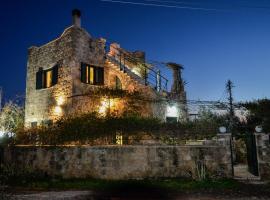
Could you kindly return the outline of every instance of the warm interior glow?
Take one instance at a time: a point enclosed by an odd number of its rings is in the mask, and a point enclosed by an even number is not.
[[[54,109],[54,113],[59,116],[62,115],[62,108],[60,106],[56,106]]]
[[[90,84],[94,84],[94,68],[92,67],[90,67]]]
[[[89,66],[86,66],[86,83],[89,83]]]
[[[171,106],[167,106],[167,117],[178,117],[177,107],[174,105],[169,105]]]
[[[52,86],[52,70],[50,70],[46,72],[46,86],[47,88]]]

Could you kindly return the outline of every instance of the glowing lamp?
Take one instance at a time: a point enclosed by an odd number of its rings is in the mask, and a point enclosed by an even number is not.
[[[58,106],[60,106],[64,104],[65,100],[63,96],[60,96],[56,98],[56,102]]]
[[[226,133],[227,129],[226,131],[226,127],[222,126],[220,127],[219,128],[219,132],[222,133]]]
[[[262,131],[262,126],[258,125],[260,126],[256,126],[255,129],[255,130],[257,133],[261,133]]]
[[[62,114],[62,108],[60,106],[56,106],[54,109],[54,113],[59,116]]]
[[[177,117],[178,115],[178,111],[176,106],[174,105],[170,106],[167,106],[167,116],[170,117]]]

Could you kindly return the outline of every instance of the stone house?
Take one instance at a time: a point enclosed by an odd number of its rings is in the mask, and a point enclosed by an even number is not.
[[[181,78],[181,66],[174,63],[168,63],[168,67],[172,69],[174,76],[172,88],[170,92],[166,89],[168,80],[157,70],[145,61],[145,53],[140,51],[131,52],[121,48],[119,44],[115,43],[108,44],[105,39],[92,37],[86,30],[81,27],[81,14],[79,10],[73,10],[72,15],[73,24],[64,30],[60,37],[41,46],[33,46],[28,49],[28,55],[26,89],[25,116],[25,126],[36,126],[42,124],[48,124],[64,116],[90,112],[97,112],[103,115],[112,113],[118,115],[122,114],[128,110],[133,109],[142,116],[157,117],[164,121],[169,120],[174,121],[183,120],[187,118],[186,99],[183,82]],[[127,102],[131,101],[137,105],[133,108]],[[120,93],[122,95],[110,95],[110,94]],[[123,93],[114,91],[126,91]],[[130,94],[139,94],[140,98],[136,95]]]

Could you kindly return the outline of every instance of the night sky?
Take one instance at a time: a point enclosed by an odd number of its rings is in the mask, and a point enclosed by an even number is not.
[[[270,1],[226,0],[184,0],[180,2],[188,2],[188,4],[177,4],[167,1],[127,0],[131,2],[154,4],[165,4],[170,6],[159,6],[137,5],[89,0],[82,1],[78,0],[1,0],[0,9],[0,37],[0,84],[3,88],[6,100],[14,97],[18,94],[25,94],[25,83],[27,59],[27,49],[33,45],[42,45],[59,36],[65,28],[71,25],[71,10],[78,7],[82,12],[82,26],[94,37],[104,37],[111,41],[118,41],[122,47],[132,50],[144,50],[149,60],[166,61],[171,61],[183,64],[185,68],[183,75],[186,82],[187,98],[195,100],[224,100],[225,81],[230,78],[236,86],[233,91],[236,101],[270,97],[270,69]],[[175,4],[178,8],[168,7]],[[204,9],[191,9],[189,8],[206,8]],[[182,10],[183,6],[189,7]]]

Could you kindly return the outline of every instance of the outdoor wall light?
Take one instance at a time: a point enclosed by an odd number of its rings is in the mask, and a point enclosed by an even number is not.
[[[255,131],[258,133],[261,133],[262,131],[262,127],[263,126],[259,125],[255,127]]]
[[[0,131],[0,138],[4,137],[5,133],[6,132]]]
[[[167,117],[177,117],[178,111],[177,112],[177,107],[174,105],[171,105],[167,106]]]
[[[60,106],[64,104],[65,100],[63,96],[60,96],[56,98],[56,102],[58,106]]]
[[[219,132],[222,133],[226,133],[227,130],[226,127],[222,126],[220,127],[219,128]]]
[[[107,111],[111,108],[115,106],[115,102],[116,103],[114,99],[104,98],[101,100],[101,104],[99,108],[99,114],[106,115]]]
[[[62,114],[62,108],[60,106],[56,106],[54,109],[54,113],[59,116]]]

